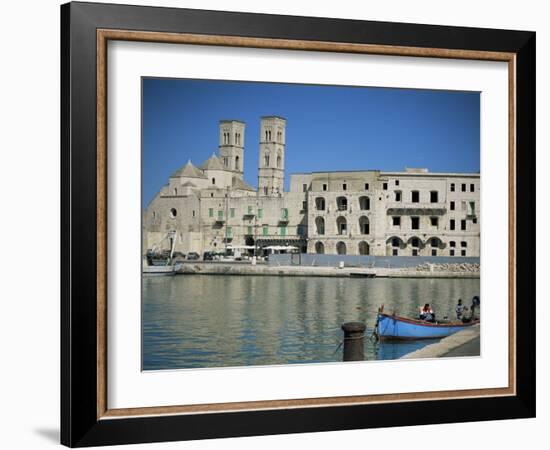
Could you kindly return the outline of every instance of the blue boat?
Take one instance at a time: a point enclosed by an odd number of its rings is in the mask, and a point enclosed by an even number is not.
[[[430,322],[391,315],[379,312],[377,319],[376,332],[380,340],[406,340],[429,339],[436,339],[443,338],[479,323],[479,320],[475,320],[465,323],[459,321],[451,322]]]

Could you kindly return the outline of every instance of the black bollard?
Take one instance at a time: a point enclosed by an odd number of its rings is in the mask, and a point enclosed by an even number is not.
[[[365,323],[357,322],[349,322],[343,324],[341,327],[344,332],[344,340],[343,361],[364,361],[364,334],[366,327]]]

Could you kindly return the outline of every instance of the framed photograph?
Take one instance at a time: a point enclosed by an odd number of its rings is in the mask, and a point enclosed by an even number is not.
[[[531,32],[70,2],[61,7],[62,99],[62,156],[61,441],[70,447],[535,417],[535,33]]]

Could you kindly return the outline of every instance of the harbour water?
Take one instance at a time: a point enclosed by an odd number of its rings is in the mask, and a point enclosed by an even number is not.
[[[421,304],[430,303],[440,319],[447,314],[452,319],[457,299],[461,297],[467,305],[473,296],[480,294],[480,279],[391,279],[255,276],[201,275],[178,275],[170,277],[144,277],[142,288],[142,326],[143,370],[149,370],[329,362],[342,361],[342,349],[338,347],[342,340],[341,323],[359,320],[367,324],[367,336],[372,334],[377,308],[383,303],[387,312],[394,311],[400,315],[415,316]],[[396,359],[431,342],[391,343],[377,343],[365,338],[365,360]]]

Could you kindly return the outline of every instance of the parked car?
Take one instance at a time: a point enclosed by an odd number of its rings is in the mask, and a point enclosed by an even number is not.
[[[200,257],[201,256],[197,253],[195,252],[191,252],[187,254],[187,260],[198,260]]]
[[[209,251],[205,252],[204,252],[203,256],[203,260],[206,261],[210,261],[214,259],[214,253]]]

